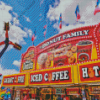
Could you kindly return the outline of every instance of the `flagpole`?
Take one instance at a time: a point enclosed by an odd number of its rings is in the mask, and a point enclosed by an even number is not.
[[[44,35],[44,40],[46,40],[46,39],[47,28],[48,22],[46,18],[46,30],[43,32],[46,32]]]
[[[34,46],[34,40],[32,43],[32,46]]]
[[[62,27],[61,29],[61,34],[62,32]]]
[[[46,22],[48,26],[48,20],[46,18]],[[46,33],[47,35],[47,25],[46,27]],[[46,39],[46,35],[45,36],[45,41]]]
[[[36,30],[35,28],[34,34],[33,34],[31,39],[32,41],[32,46],[34,46],[34,43],[36,34]]]
[[[46,39],[46,34],[45,36],[45,41]]]

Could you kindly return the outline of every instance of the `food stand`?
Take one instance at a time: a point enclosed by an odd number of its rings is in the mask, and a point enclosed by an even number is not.
[[[70,99],[71,96],[75,97],[83,98],[87,98],[85,99],[90,100],[91,94],[89,91],[90,87],[94,87],[94,85],[100,86],[100,22],[99,24],[83,27],[78,28],[67,31],[60,34],[58,34],[46,40],[35,47],[33,46],[29,47],[26,52],[22,55],[20,71],[19,75],[20,74],[27,73],[28,79],[23,81],[25,82],[24,87],[22,90],[19,89],[17,92],[17,98],[20,93],[18,91],[24,91],[24,92],[29,95],[26,96],[30,97],[30,93],[32,98],[38,98],[43,97],[42,98],[42,99],[47,97],[47,95],[49,96],[51,100],[52,100],[53,96],[61,94],[61,97],[66,96]],[[5,86],[10,86],[11,85],[15,87],[15,88],[20,86],[23,87],[20,82],[16,84],[17,81],[19,81],[14,78],[13,80],[15,82],[8,85],[8,83],[3,83],[6,82],[5,77],[10,77],[8,76],[4,76],[2,85]],[[66,92],[61,93],[62,91],[63,90]],[[15,77],[16,75],[12,76]]]

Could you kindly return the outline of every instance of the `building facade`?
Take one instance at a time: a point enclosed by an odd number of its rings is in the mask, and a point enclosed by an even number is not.
[[[33,46],[29,47],[26,52],[22,55],[21,63],[20,72],[19,74],[5,76],[3,77],[2,86],[8,87],[12,88],[12,98],[17,98],[21,100],[25,97],[30,98],[35,98],[43,100],[52,100],[55,98],[65,98],[69,100],[73,100],[77,99],[84,100],[92,100],[96,99],[100,100],[100,37],[100,24],[89,26],[75,29],[64,32],[65,33],[58,34],[46,40],[35,47]]]

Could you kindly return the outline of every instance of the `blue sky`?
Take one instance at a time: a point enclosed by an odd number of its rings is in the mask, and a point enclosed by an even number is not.
[[[5,53],[3,55],[0,60],[0,73],[4,74],[2,75],[17,73],[19,72],[20,67],[21,54],[26,52],[27,48],[33,45],[32,44],[31,38],[36,28],[36,38],[34,42],[34,44],[35,46],[44,41],[43,33],[44,31],[43,25],[47,25],[47,29],[46,38],[47,39],[55,35],[73,28],[79,27],[96,24],[100,22],[100,13],[94,16],[93,13],[95,8],[96,2],[96,0],[87,0],[0,0],[0,42],[4,40],[5,39],[4,35],[5,33],[3,30],[4,22],[8,22],[8,20],[11,24],[9,32],[9,37],[11,41],[18,43],[22,46],[22,50],[20,51],[17,50],[10,46],[9,47]],[[78,4],[79,4],[81,19],[79,20],[81,21],[77,23],[76,22],[75,10],[77,5]],[[61,30],[59,29],[58,22],[60,14],[61,12],[62,14],[63,26]],[[0,50],[1,51],[3,47],[1,45]],[[81,22],[84,22],[84,24],[80,23]]]
[[[50,23],[50,22],[46,15],[49,10],[49,8],[50,4],[53,8],[55,1],[53,0],[0,0],[1,4],[1,6],[4,5],[5,11],[8,6],[11,7],[8,11],[7,11],[10,16],[11,14],[11,19],[9,20],[12,25],[10,26],[10,30],[13,27],[19,27],[22,31],[26,32],[23,34],[27,34],[24,36],[24,35],[20,37],[24,40],[20,41],[17,40],[21,40],[17,38],[19,34],[21,35],[20,31],[19,31],[18,35],[16,31],[16,35],[13,35],[13,32],[9,32],[9,38],[11,38],[13,40],[12,38],[16,38],[16,42],[18,41],[18,43],[22,46],[22,50],[20,51],[17,50],[11,47],[8,48],[8,49],[3,55],[0,60],[0,62],[2,70],[6,70],[3,74],[11,74],[16,73],[18,72],[20,67],[19,66],[21,58],[21,54],[25,52],[26,52],[27,48],[32,45],[31,37],[35,30],[36,28],[36,41],[35,39],[34,44],[35,46],[44,41],[43,33],[44,29],[43,26],[47,24],[48,23],[47,29],[48,27],[47,33],[49,34],[46,34],[46,39],[54,35],[54,34],[57,34],[58,30],[52,27],[53,23]],[[1,51],[2,49],[4,47],[1,47]],[[11,70],[11,69],[13,69],[13,73]],[[11,71],[11,73],[9,73],[9,71]],[[6,73],[7,71],[8,70],[8,73]],[[13,31],[15,31],[14,28]],[[1,70],[0,72],[2,73]],[[6,15],[7,17],[7,14]],[[16,26],[13,26],[14,25]],[[54,32],[55,30],[55,33]]]

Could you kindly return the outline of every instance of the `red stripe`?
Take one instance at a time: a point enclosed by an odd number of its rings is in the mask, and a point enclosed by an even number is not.
[[[0,45],[2,45],[6,43],[3,41],[4,42],[0,42]]]
[[[61,29],[62,28],[62,24],[60,22],[59,28]]]

